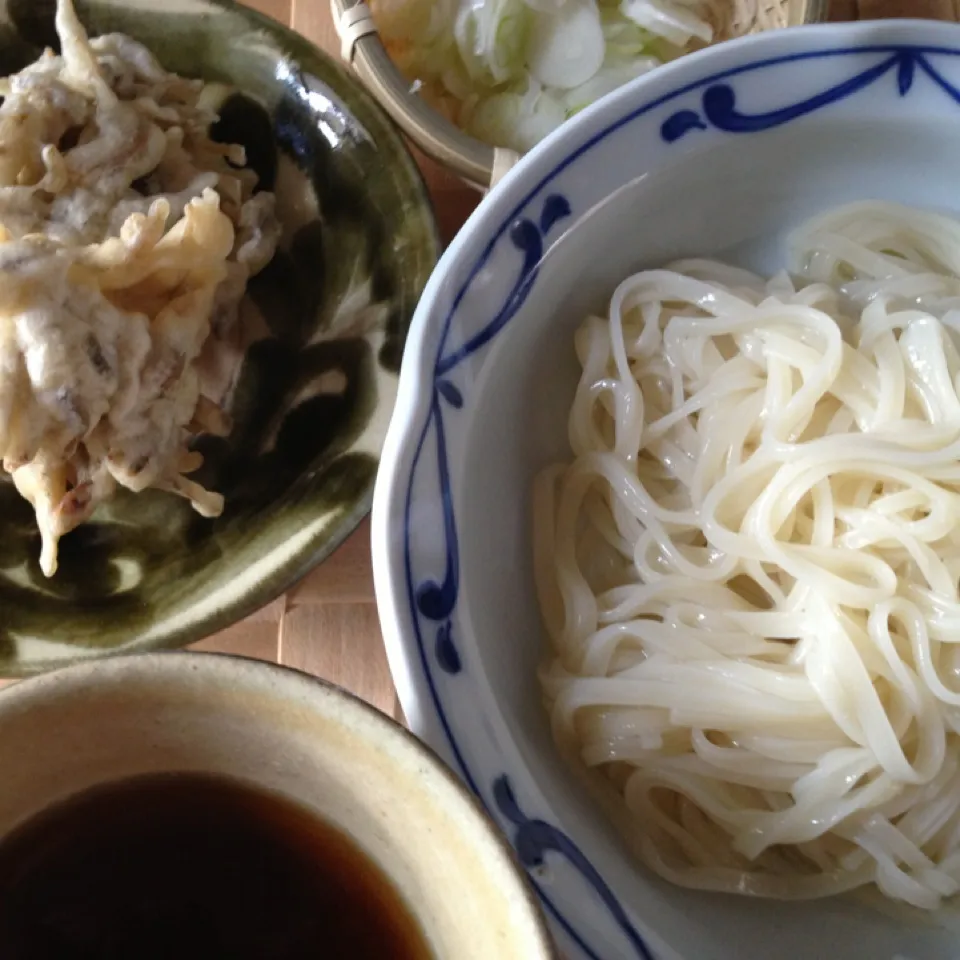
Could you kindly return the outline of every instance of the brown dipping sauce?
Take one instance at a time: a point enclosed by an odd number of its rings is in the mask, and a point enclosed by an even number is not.
[[[284,799],[232,781],[190,774],[141,777],[94,789],[36,816],[0,843],[0,956],[5,960],[330,960],[431,960],[422,932],[386,876],[344,835],[309,812]]]

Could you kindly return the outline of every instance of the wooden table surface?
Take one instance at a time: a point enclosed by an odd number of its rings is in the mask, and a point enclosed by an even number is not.
[[[383,648],[372,582],[368,521],[363,524],[337,552],[286,595],[243,622],[198,644],[195,649],[238,653],[290,665],[338,683],[399,719],[400,715]],[[299,31],[323,49],[337,54],[339,47],[327,0],[246,0],[252,6]],[[960,0],[832,0],[832,19],[870,18],[903,15],[949,19],[960,18]],[[477,194],[425,159],[421,162],[433,193],[445,241],[450,239],[477,202]]]

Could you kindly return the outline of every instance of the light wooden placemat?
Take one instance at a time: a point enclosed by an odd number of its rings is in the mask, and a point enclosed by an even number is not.
[[[830,15],[832,20],[877,19],[891,17],[910,17],[945,20],[953,20],[960,19],[960,0],[830,0]]]

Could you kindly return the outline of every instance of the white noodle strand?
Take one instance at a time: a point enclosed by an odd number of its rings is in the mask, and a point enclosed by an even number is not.
[[[568,421],[572,462],[549,467],[534,489],[535,574],[552,655],[540,674],[556,737],[618,787],[646,862],[665,878],[692,887],[789,899],[822,897],[873,884],[886,896],[932,910],[960,891],[960,316],[960,222],[937,214],[873,201],[835,209],[807,223],[792,237],[790,272],[766,281],[746,271],[700,259],[632,275],[613,293],[608,318],[588,317],[575,337],[582,373]]]

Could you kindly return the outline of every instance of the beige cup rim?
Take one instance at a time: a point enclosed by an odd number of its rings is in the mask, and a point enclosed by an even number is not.
[[[438,788],[444,805],[459,810],[458,818],[475,849],[487,848],[494,857],[496,869],[515,885],[515,892],[525,904],[538,951],[529,960],[557,960],[558,956],[540,907],[539,900],[507,840],[496,827],[478,800],[438,757],[411,732],[367,702],[339,686],[294,668],[233,654],[192,651],[161,651],[151,653],[122,655],[79,663],[19,681],[0,691],[0,732],[5,717],[15,713],[20,715],[85,687],[93,693],[100,681],[121,679],[125,676],[149,679],[159,676],[166,680],[181,678],[220,680],[228,676],[254,684],[269,680],[280,686],[283,697],[306,700],[314,708],[336,712],[336,721],[367,742],[389,742],[397,751],[390,751],[390,763],[405,767],[415,763],[420,775]]]

